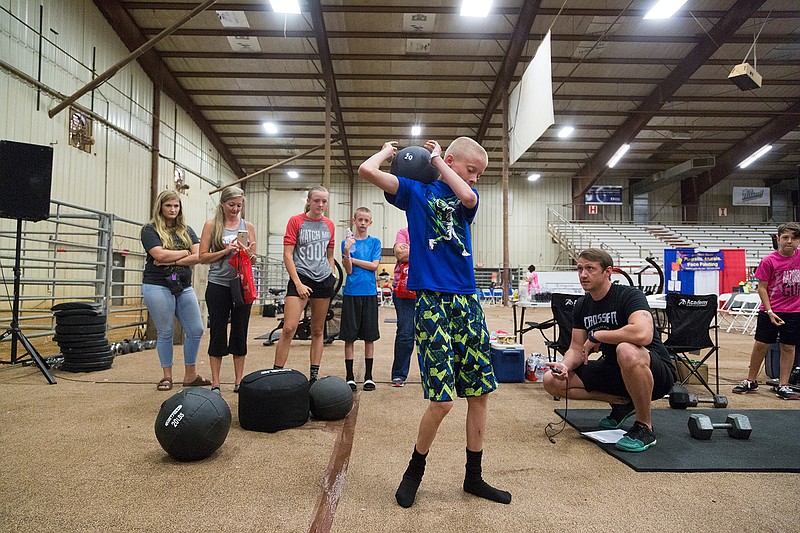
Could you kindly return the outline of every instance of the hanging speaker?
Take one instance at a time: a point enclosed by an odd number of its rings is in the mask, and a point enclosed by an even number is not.
[[[53,157],[53,147],[2,140],[0,144],[0,217],[4,218],[30,220],[35,222],[49,218]]]

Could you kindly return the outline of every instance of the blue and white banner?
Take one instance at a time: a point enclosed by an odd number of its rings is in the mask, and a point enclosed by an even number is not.
[[[589,204],[622,205],[622,186],[613,186],[608,185],[604,186],[592,186],[585,194],[585,204]]]
[[[752,206],[771,206],[770,191],[770,187],[733,187],[733,193],[732,204],[735,206],[743,206],[747,205]]]
[[[719,271],[724,269],[723,251],[710,252],[687,249],[677,249],[677,256],[676,261],[680,266],[680,270],[691,271]]]

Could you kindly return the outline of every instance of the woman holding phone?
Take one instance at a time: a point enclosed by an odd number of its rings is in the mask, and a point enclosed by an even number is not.
[[[239,284],[238,272],[229,262],[233,255],[241,250],[247,252],[251,259],[255,259],[256,249],[255,230],[253,224],[240,217],[245,201],[243,190],[233,185],[222,190],[219,204],[214,218],[205,222],[200,238],[199,255],[201,263],[210,265],[206,293],[206,302],[208,310],[210,327],[210,339],[208,351],[210,358],[212,391],[220,393],[220,376],[222,359],[229,354],[233,355],[234,375],[234,392],[238,392],[244,369],[244,359],[247,353],[247,335],[251,305],[234,305],[232,294],[232,284]],[[230,336],[227,328],[230,319]]]

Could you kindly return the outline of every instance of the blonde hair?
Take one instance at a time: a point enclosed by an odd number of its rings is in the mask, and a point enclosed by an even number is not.
[[[211,243],[214,251],[222,250],[224,246],[222,239],[225,227],[225,219],[223,205],[230,200],[234,198],[241,197],[244,206],[245,199],[243,190],[236,186],[229,186],[222,190],[219,203],[217,207],[214,219],[214,224],[211,236]]]
[[[191,249],[192,243],[183,215],[181,199],[177,192],[170,190],[164,190],[159,194],[154,203],[152,217],[148,224],[153,226],[161,241],[164,249]],[[162,209],[164,203],[171,200],[178,200],[179,204],[179,211],[173,225],[169,225],[163,214]],[[174,241],[176,236],[179,242]]]
[[[359,213],[363,213],[367,215],[371,218],[372,218],[372,214],[370,209],[362,206],[357,208],[354,213],[353,216],[354,220],[357,217]]]
[[[476,141],[471,138],[462,136],[455,139],[448,147],[444,156],[451,155],[455,158],[468,158],[474,155],[482,155],[488,166],[488,155],[485,149]]]
[[[308,191],[306,203],[304,209],[304,213],[308,213],[310,209],[310,200],[314,192],[322,192],[326,194],[329,194],[328,190],[322,185],[317,186],[313,187]]]

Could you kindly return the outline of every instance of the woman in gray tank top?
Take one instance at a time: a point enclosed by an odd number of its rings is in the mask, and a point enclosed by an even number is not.
[[[205,222],[200,239],[199,255],[201,263],[210,265],[206,293],[206,302],[209,314],[210,338],[208,351],[210,358],[212,390],[220,393],[220,375],[222,358],[229,354],[233,354],[234,372],[234,392],[238,392],[240,383],[243,376],[245,357],[247,353],[247,334],[251,305],[233,307],[230,286],[232,281],[238,282],[237,270],[228,262],[238,250],[246,250],[251,258],[255,258],[256,248],[255,230],[253,224],[241,218],[241,212],[244,206],[245,198],[242,189],[231,185],[222,191],[219,204],[214,218]],[[230,319],[230,336],[227,326]]]

